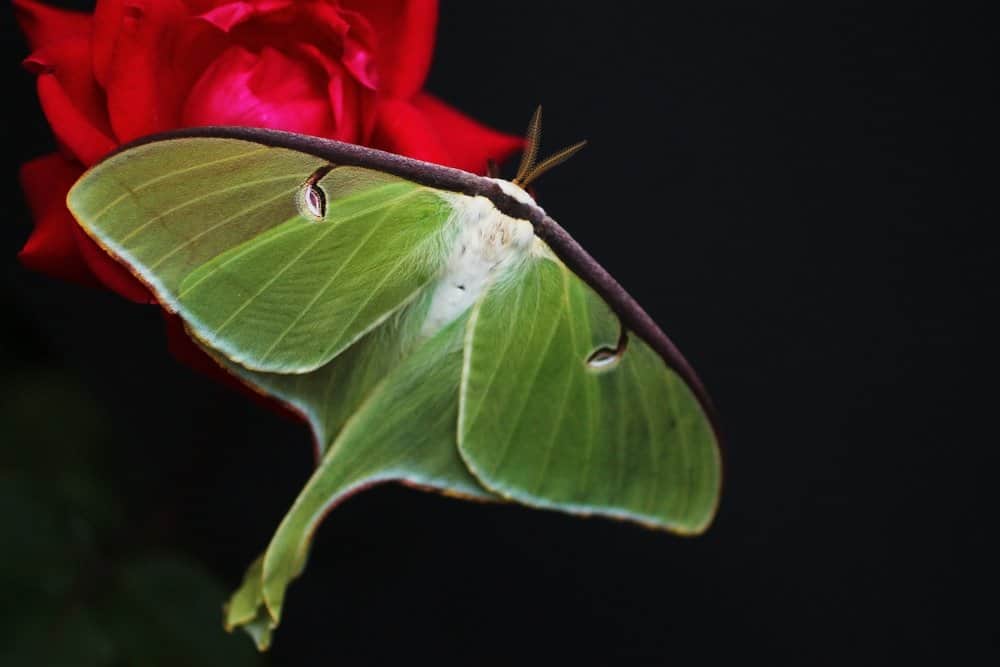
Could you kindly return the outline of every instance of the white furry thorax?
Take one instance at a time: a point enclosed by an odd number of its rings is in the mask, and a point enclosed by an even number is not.
[[[490,284],[529,253],[534,237],[533,227],[529,222],[512,218],[498,211],[490,200],[481,196],[456,195],[447,195],[454,210],[452,222],[457,228],[444,269],[433,289],[430,306],[422,328],[423,336],[431,336],[470,308],[482,295]],[[503,190],[520,201],[533,204],[531,196],[512,183],[496,179]]]

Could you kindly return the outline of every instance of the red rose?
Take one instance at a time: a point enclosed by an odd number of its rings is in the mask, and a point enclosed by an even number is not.
[[[476,172],[484,172],[489,158],[500,161],[521,146],[521,139],[490,130],[421,90],[431,58],[437,12],[437,0],[242,0],[99,0],[93,15],[56,9],[31,0],[14,0],[17,17],[33,51],[24,64],[36,74],[40,103],[62,150],[26,163],[21,170],[22,184],[36,227],[18,256],[28,268],[73,281],[107,287],[135,301],[153,302],[149,290],[106,254],[79,227],[65,206],[65,194],[82,172],[120,144],[150,133],[191,125],[249,125],[294,131],[367,145]],[[176,316],[166,315],[169,347],[180,360],[230,385],[242,387],[189,340]]]
[[[65,207],[64,194],[82,171],[120,144],[146,134],[183,126],[232,124],[277,128],[358,143],[482,173],[489,158],[501,160],[521,145],[518,138],[492,131],[421,91],[431,57],[437,11],[436,0],[240,0],[99,0],[93,15],[56,9],[31,0],[14,0],[17,17],[33,51],[24,64],[35,73],[41,106],[63,151],[31,161],[22,168],[21,179],[36,226],[19,257],[31,269],[88,284],[102,284],[135,301],[151,302],[150,293],[123,267],[112,260],[81,231]]]

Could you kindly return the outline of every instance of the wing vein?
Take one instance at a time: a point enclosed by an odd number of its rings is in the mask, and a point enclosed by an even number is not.
[[[248,244],[242,251],[237,253],[202,276],[193,284],[178,294],[178,301],[203,282],[248,252],[259,249],[261,244],[272,242],[292,232],[307,230],[311,225],[319,223],[311,222],[299,227],[291,227],[285,231],[258,241],[252,245]],[[317,242],[330,233],[332,229],[343,223],[357,218],[403,199],[414,193],[409,192],[408,193],[371,207],[366,208],[351,215],[334,221],[330,221],[330,227],[317,237]],[[281,224],[286,224],[296,219],[302,219],[299,214]],[[279,273],[283,273],[290,266],[286,266]]]
[[[262,245],[266,245],[293,233],[304,231],[307,227],[289,227],[261,240],[256,240],[255,244],[247,244],[220,264],[208,271],[191,285],[178,291],[176,299],[179,301],[205,281],[240,258],[255,250],[259,250]],[[300,218],[298,214],[284,221],[271,229],[277,229]]]
[[[486,382],[479,392],[481,396],[485,396],[495,380],[501,364],[495,364],[491,370]],[[509,351],[513,342],[514,336],[506,336],[504,342],[502,350],[498,359],[504,359]],[[520,306],[522,295],[524,291],[518,286],[512,310],[515,313]],[[473,329],[473,339],[472,343],[474,346],[475,332]],[[486,297],[485,295],[480,302],[485,301]],[[489,288],[492,289],[495,283]],[[478,315],[476,321],[478,324]]]
[[[295,191],[295,189],[290,190],[283,190],[276,195],[253,205],[225,218],[219,222],[191,237],[163,255],[153,263],[149,265],[149,272],[155,269],[163,262],[206,235],[211,233],[227,225],[243,216],[256,211],[281,198],[287,196]]]
[[[652,481],[650,486],[649,497],[646,503],[648,511],[653,513],[658,493],[659,470],[659,463],[652,425],[653,421],[652,414],[642,388],[642,382],[636,365],[622,358],[622,363],[627,363],[632,374],[635,379],[635,386],[639,404],[645,420],[650,454],[652,474]]]
[[[375,233],[398,207],[400,202],[396,200],[385,212],[379,220],[371,225],[371,228],[350,254],[340,265],[334,273],[324,284],[275,340],[262,356],[259,363],[263,363],[278,345],[319,300],[358,254],[368,244]],[[351,318],[340,330],[334,340],[337,342],[350,325],[356,320],[361,308],[370,302],[378,288],[382,286],[390,275],[394,275],[394,270],[386,273],[376,287],[369,291],[367,298]]]
[[[470,318],[468,325],[472,327],[472,333],[471,340],[469,344],[469,361],[468,366],[471,367],[475,341],[476,326],[478,323],[478,314],[491,289],[495,286],[494,282],[487,290],[485,294],[475,305],[476,311],[475,317]],[[499,367],[499,363],[492,368],[485,384],[479,392],[480,397],[486,396],[496,377]],[[504,360],[512,344],[514,336],[507,336],[504,341],[502,350],[498,358]],[[513,311],[516,312],[520,305],[523,291],[519,287],[515,294]],[[470,423],[474,421],[479,412],[478,406],[476,415],[466,415]],[[476,405],[481,405],[481,399]],[[467,420],[463,417],[463,423]]]
[[[399,269],[403,264],[403,258],[410,257],[429,243],[438,241],[433,234],[427,238],[413,246],[410,251],[403,255],[393,268],[385,273],[378,283],[370,290],[365,300],[355,311],[350,320],[345,323],[338,335],[338,337],[342,335],[358,317],[364,308],[368,305],[378,292],[391,276],[395,276]],[[417,289],[410,293],[410,297],[406,301],[415,293],[420,291],[418,287]],[[383,319],[379,318],[376,322],[380,323]]]
[[[298,177],[285,175],[279,177],[275,177],[240,183],[220,190],[215,190],[183,202],[165,211],[158,213],[116,241],[119,244],[124,244],[129,240],[159,220],[178,211],[219,194],[230,192],[265,183],[291,179]]]
[[[552,319],[556,322],[550,331],[550,335],[537,359],[537,362],[530,381],[524,386],[529,389],[522,393],[523,399],[519,404],[516,418],[511,422],[515,427],[510,429],[501,450],[495,466],[495,471],[499,469],[505,458],[512,442],[516,427],[523,414],[531,397],[529,392],[536,382],[545,358],[555,337],[555,331],[562,313],[556,313]],[[538,284],[536,291],[538,295],[535,314],[532,318],[532,327],[529,339],[533,338],[541,306],[541,271],[536,271],[536,280]]]
[[[667,378],[669,400],[674,417],[674,422],[682,453],[680,457],[681,461],[682,471],[689,474],[688,468],[690,464],[690,444],[681,422],[681,417],[677,402],[675,389],[682,380],[669,370],[665,370]],[[681,504],[682,510],[678,513],[682,517],[686,516],[691,504],[691,497],[692,491],[681,495]]]
[[[144,189],[158,182],[174,176],[198,170],[204,168],[252,156],[268,150],[268,147],[262,147],[249,152],[197,164],[181,169],[168,172],[147,181],[132,188],[125,187],[127,191],[107,204],[91,217],[91,223],[95,222],[112,208],[130,196],[134,196],[136,192]]]
[[[594,390],[600,388],[595,384],[600,381],[596,376],[589,381],[584,380],[584,390],[586,394],[588,406],[588,423],[590,427],[587,431],[587,445],[584,465],[581,471],[581,490],[586,490],[589,485],[589,478],[593,460],[594,436],[597,429],[594,424],[595,417],[602,406],[599,400],[595,400]],[[593,328],[591,323],[590,314],[586,299],[582,299],[582,322],[586,324],[587,333],[584,339],[588,346],[593,344]],[[568,270],[564,268],[564,276],[566,280],[566,291],[570,289]],[[574,348],[576,347],[575,334],[574,335]],[[567,301],[571,297],[567,296]]]
[[[536,490],[534,494],[541,495],[540,491],[544,483],[545,475],[550,462],[552,453],[555,443],[556,437],[560,430],[559,425],[564,416],[576,378],[575,373],[568,373],[565,391],[559,404],[559,408],[553,421],[554,425],[544,447],[544,454],[542,463],[535,486]]]

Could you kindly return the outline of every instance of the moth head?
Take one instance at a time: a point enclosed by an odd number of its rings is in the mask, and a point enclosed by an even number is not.
[[[540,162],[536,162],[541,136],[541,126],[542,108],[539,104],[530,121],[526,135],[526,144],[517,173],[512,182],[523,189],[527,188],[530,183],[549,170],[565,161],[577,153],[586,145],[587,141],[581,141],[561,150]]]

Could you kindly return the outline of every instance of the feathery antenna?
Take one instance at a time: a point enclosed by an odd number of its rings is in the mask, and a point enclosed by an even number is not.
[[[521,183],[521,187],[527,187],[534,180],[552,168],[567,160],[586,146],[588,141],[584,140],[565,148],[547,158],[530,170]]]
[[[587,141],[581,141],[556,153],[536,165],[535,161],[537,157],[541,136],[541,128],[542,108],[539,104],[530,121],[526,136],[526,145],[516,175],[512,181],[516,185],[523,188],[528,186],[531,182],[552,168],[565,161],[575,154],[586,145]]]
[[[541,135],[542,106],[539,105],[532,116],[527,129],[526,136],[526,145],[515,177],[512,181],[516,184],[522,181],[527,175],[534,165],[540,143]]]

